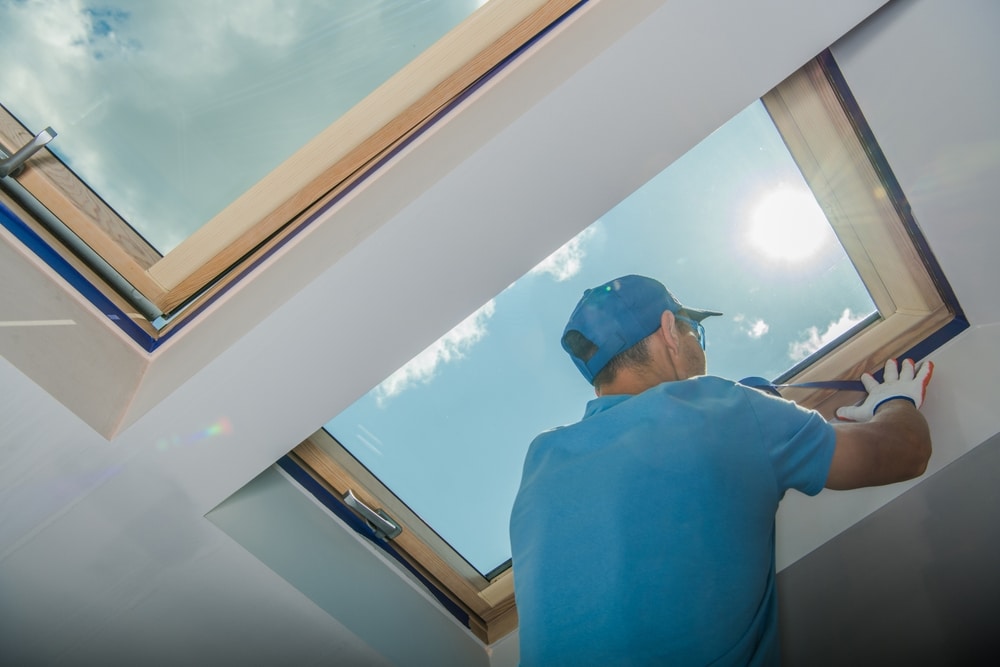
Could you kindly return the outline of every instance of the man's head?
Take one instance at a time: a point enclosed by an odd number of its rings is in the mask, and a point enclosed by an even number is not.
[[[669,311],[675,320],[697,328],[702,319],[722,313],[685,307],[658,281],[644,276],[626,275],[586,291],[574,310],[564,330],[562,345],[586,379],[592,384],[600,373],[614,358],[640,343],[660,328],[664,312]],[[631,353],[641,361],[646,354],[643,347]]]

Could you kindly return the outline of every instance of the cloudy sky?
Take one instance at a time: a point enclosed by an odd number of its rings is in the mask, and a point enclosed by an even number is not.
[[[580,419],[593,391],[558,345],[564,323],[584,290],[626,273],[646,274],[661,280],[687,305],[723,311],[725,316],[706,320],[709,372],[737,379],[753,375],[774,378],[874,311],[867,293],[795,167],[760,103],[752,106],[528,273],[327,425],[327,429],[483,572],[510,558],[506,527],[526,448],[537,432]]]
[[[484,0],[129,0],[94,4],[79,0],[0,0],[0,41],[10,55],[0,75],[0,102],[35,134],[50,125],[59,136],[48,146],[163,254],[170,250],[479,6]]]
[[[687,305],[725,311],[726,316],[706,320],[709,372],[737,379],[752,375],[775,377],[869,314],[874,307],[759,104],[755,104],[590,227],[481,308],[327,425],[327,429],[481,571],[489,571],[509,558],[507,522],[527,445],[539,431],[579,419],[592,392],[558,344],[565,321],[583,291],[622,274],[639,273],[659,278]],[[0,40],[12,54],[0,76],[0,101],[34,132],[50,125],[60,134],[50,147],[162,252],[169,250],[480,4],[480,0],[215,0],[129,1],[92,5],[76,0],[0,0]]]

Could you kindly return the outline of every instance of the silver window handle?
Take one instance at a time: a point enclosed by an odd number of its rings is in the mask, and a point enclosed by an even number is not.
[[[33,139],[23,146],[12,155],[7,157],[0,158],[0,178],[6,177],[13,173],[18,169],[35,153],[54,138],[58,134],[50,127],[48,127],[37,134]]]
[[[375,531],[377,536],[384,539],[392,539],[399,535],[402,531],[402,527],[381,509],[375,510],[371,509],[356,497],[351,490],[348,490],[344,498],[344,503],[363,517],[372,526]]]

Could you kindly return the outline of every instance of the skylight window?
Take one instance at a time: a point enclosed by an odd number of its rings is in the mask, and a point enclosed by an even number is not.
[[[557,343],[568,314],[583,290],[622,273],[640,273],[658,277],[686,303],[727,313],[706,321],[708,372],[736,379],[759,375],[783,382],[852,379],[897,355],[920,357],[968,325],[906,209],[905,201],[828,53],[820,55],[611,210],[293,450],[280,466],[308,478],[310,491],[331,508],[349,493],[392,516],[403,529],[399,536],[381,543],[461,609],[471,630],[490,643],[517,626],[506,531],[508,515],[526,447],[539,431],[578,420],[592,392]],[[856,393],[795,387],[781,393],[826,415],[858,398]]]
[[[338,503],[349,491],[398,520],[404,531],[385,545],[465,613],[473,632],[490,642],[517,626],[506,541],[506,520],[526,446],[538,431],[578,419],[592,392],[557,345],[562,325],[583,289],[630,271],[659,277],[685,302],[727,313],[706,322],[710,373],[737,378],[750,375],[799,380],[850,378],[964,324],[874,143],[825,53],[596,222],[590,227],[305,441],[287,457]],[[5,189],[13,179],[171,320],[151,337],[168,334],[199,309],[182,306],[224,290],[287,238],[319,217],[424,129],[443,119],[471,90],[586,0],[519,0],[406,2],[272,3],[278,13],[264,20],[255,5],[208,16],[204,3],[124,3],[88,7],[45,0],[0,3],[0,37],[16,54],[0,83],[0,147],[8,155],[49,124],[60,136],[0,186],[4,216],[32,226],[45,216]],[[785,394],[829,415],[843,397],[807,390]],[[323,67],[340,49],[352,51],[333,71]],[[185,80],[189,88],[167,93],[172,80]],[[369,53],[391,56],[383,71]],[[352,229],[354,239],[374,231]]]
[[[752,105],[596,222],[325,426],[345,447],[484,575],[500,570],[510,557],[507,524],[526,448],[537,432],[578,420],[593,391],[558,347],[566,318],[583,290],[620,274],[641,273],[661,279],[683,302],[724,311],[726,316],[706,320],[709,372],[736,379],[752,375],[775,378],[877,310],[760,101]]]
[[[417,4],[409,0],[352,0],[331,6],[323,2],[238,3],[118,1],[111,6],[39,1],[0,3],[0,40],[19,56],[7,64],[0,85],[0,101],[29,128],[54,127],[60,136],[49,147],[163,255],[168,252],[484,3],[476,0],[439,0]]]
[[[27,212],[28,226],[43,229],[100,276],[107,297],[127,302],[126,320],[137,310],[148,320],[174,315],[194,300],[205,301],[248,273],[255,263],[331,206],[505,62],[586,0],[438,0],[416,3],[403,0],[264,3],[234,6],[189,2],[122,2],[112,8],[34,0],[0,3],[0,38],[19,54],[0,84],[0,152],[10,156],[48,126],[59,134],[17,174],[0,182],[5,193]],[[190,309],[163,328],[140,323],[154,343],[198,310]]]

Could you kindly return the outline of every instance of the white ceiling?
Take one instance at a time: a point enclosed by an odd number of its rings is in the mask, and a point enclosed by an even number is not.
[[[379,625],[327,612],[203,517],[336,413],[759,95],[877,9],[883,2],[700,2],[693,1],[597,2],[534,49],[534,55],[476,94],[452,120],[430,132],[368,183],[150,358],[132,353],[115,332],[6,236],[0,247],[4,281],[4,319],[72,319],[79,324],[46,331],[1,329],[0,487],[0,652],[27,664],[204,664],[235,660],[250,664],[285,662],[363,664],[398,662],[422,626],[451,637],[439,647],[441,665],[480,649],[426,600],[426,615],[401,614],[391,598],[378,607]],[[925,408],[936,443],[931,474],[1000,430],[996,403],[1000,307],[993,290],[1000,277],[992,256],[1000,244],[993,193],[1000,171],[1000,96],[994,81],[999,59],[992,43],[1000,12],[991,1],[902,0],[839,43],[834,52],[973,327],[932,355],[939,366]],[[780,513],[779,557],[783,565],[798,559],[913,485],[787,499]],[[333,566],[358,574],[341,593],[348,600],[362,600],[371,573],[346,550]],[[516,647],[481,653],[484,666],[516,663]],[[131,397],[114,417],[99,413],[103,402],[128,386]],[[200,439],[197,435],[223,419],[229,434]]]

